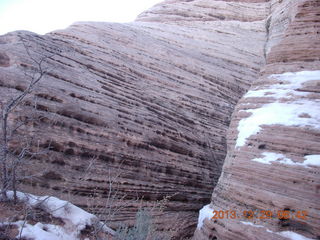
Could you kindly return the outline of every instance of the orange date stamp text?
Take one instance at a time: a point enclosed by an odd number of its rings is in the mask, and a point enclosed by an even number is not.
[[[295,219],[307,220],[308,213],[304,210],[291,211],[289,210],[280,210],[276,211],[266,210],[247,210],[239,212],[238,212],[234,210],[213,210],[213,215],[211,219],[258,219],[262,220],[267,219],[278,219],[282,220]]]

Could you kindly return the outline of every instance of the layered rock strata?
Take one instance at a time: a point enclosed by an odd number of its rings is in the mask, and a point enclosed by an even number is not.
[[[24,170],[26,175],[36,175],[35,178],[24,180],[21,186],[23,190],[36,194],[50,194],[68,200],[93,213],[105,208],[109,194],[109,183],[113,181],[113,188],[117,190],[117,198],[123,198],[117,204],[121,211],[111,219],[114,223],[132,220],[139,204],[131,199],[141,198],[144,206],[151,205],[167,196],[171,196],[163,213],[159,213],[158,224],[164,228],[180,222],[180,231],[185,235],[191,234],[196,224],[197,212],[203,205],[209,202],[212,189],[220,175],[222,163],[226,153],[226,133],[235,104],[257,77],[261,67],[265,63],[264,54],[266,32],[265,19],[268,13],[267,3],[260,1],[233,2],[227,1],[167,1],[141,15],[136,22],[125,24],[84,22],[75,24],[65,30],[55,31],[42,36],[28,32],[14,32],[0,37],[0,95],[2,104],[26,88],[31,75],[39,70],[31,57],[37,61],[43,59],[47,73],[24,105],[18,107],[12,121],[27,118],[30,112],[39,120],[19,129],[24,136],[31,136],[34,149],[50,149],[49,151],[30,160]],[[11,148],[20,148],[21,139],[11,142]],[[109,218],[107,211],[102,211],[102,218]],[[92,202],[98,207],[93,209]]]
[[[202,218],[195,234],[195,239],[318,239],[320,235],[320,191],[320,87],[320,25],[319,20],[320,6],[319,1],[307,0],[303,1],[270,1],[270,13],[267,19],[268,33],[266,45],[266,65],[261,71],[260,77],[255,80],[247,93],[241,98],[234,111],[227,137],[228,151],[221,176],[212,196],[212,202],[202,210]],[[209,220],[214,210],[219,211],[233,210],[238,214],[236,219],[226,218]],[[263,211],[270,211],[273,216],[266,216]],[[252,219],[248,211],[253,211]],[[246,210],[247,216],[242,216]],[[288,216],[283,216],[284,210]]]
[[[180,239],[192,232],[195,226],[198,208],[209,201],[211,192],[221,172],[221,166],[226,154],[226,134],[235,104],[250,89],[237,106],[228,133],[228,153],[221,178],[214,192],[209,210],[235,210],[240,213],[249,210],[287,210],[292,214],[300,210],[309,211],[307,222],[300,219],[281,220],[277,219],[220,219],[215,222],[206,219],[196,232],[195,239],[275,239],[284,239],[291,230],[307,237],[317,237],[319,222],[319,176],[316,164],[319,146],[318,87],[319,51],[319,1],[207,1],[164,1],[140,15],[136,22],[126,24],[106,23],[77,23],[65,30],[57,31],[42,36],[27,32],[10,33],[0,38],[0,86],[2,104],[26,87],[31,76],[39,70],[33,60],[45,59],[44,64],[48,72],[24,105],[19,107],[12,118],[12,122],[29,118],[38,119],[21,128],[20,133],[31,141],[34,149],[50,149],[29,161],[24,174],[37,176],[23,181],[22,189],[37,194],[51,194],[70,201],[94,213],[101,212],[103,218],[110,219],[109,211],[104,211],[110,191],[110,182],[120,201],[116,201],[120,212],[110,220],[114,222],[132,221],[139,204],[131,199],[143,198],[142,205],[146,206],[171,195],[164,212],[159,213],[157,221],[164,228],[180,222]],[[17,149],[25,142],[19,136],[11,142],[12,149]]]

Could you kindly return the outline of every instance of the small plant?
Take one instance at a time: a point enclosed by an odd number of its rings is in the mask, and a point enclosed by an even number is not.
[[[168,240],[172,238],[169,233],[161,232],[157,231],[153,223],[153,218],[151,212],[151,210],[145,209],[139,209],[139,210],[136,215],[134,227],[130,227],[125,225],[121,226],[116,232],[116,237],[121,240]]]

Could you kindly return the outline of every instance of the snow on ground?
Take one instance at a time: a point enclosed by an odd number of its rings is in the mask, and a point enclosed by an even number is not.
[[[203,221],[207,218],[211,219],[213,216],[213,210],[214,209],[210,208],[210,204],[207,204],[209,205],[205,205],[201,210],[200,208],[199,214],[197,228],[200,229],[202,227],[203,223]]]
[[[31,225],[26,222],[22,221],[11,223],[6,224],[13,224],[18,226],[21,237],[24,237],[28,239],[41,240],[77,240],[79,239],[78,235],[80,234],[81,230],[85,229],[87,225],[91,225],[98,222],[96,216],[87,212],[80,208],[66,201],[58,199],[59,198],[48,196],[37,196],[20,192],[17,192],[17,196],[19,200],[23,202],[32,207],[38,207],[55,217],[60,219],[64,222],[64,226],[54,225],[50,224],[36,223],[35,225]],[[113,230],[103,225],[103,230],[112,234],[114,234]],[[7,195],[9,199],[13,199],[13,192],[8,190]],[[99,224],[102,226],[102,223]]]
[[[271,164],[274,162],[278,162],[276,163],[291,165],[296,166],[300,166],[307,167],[311,165],[312,166],[320,166],[320,155],[309,155],[305,156],[305,159],[307,159],[303,162],[294,162],[289,158],[282,154],[271,152],[264,152],[261,154],[265,157],[252,159],[252,161],[254,161],[265,164]]]
[[[320,80],[320,71],[302,71],[302,72],[278,74],[268,76],[271,78],[275,78],[283,82],[278,84],[273,85],[268,88],[259,90],[250,90],[243,98],[252,97],[258,97],[269,96],[273,97],[277,100],[272,103],[266,104],[258,108],[245,110],[244,111],[252,114],[248,117],[240,120],[238,127],[238,137],[236,143],[236,147],[240,147],[245,145],[247,138],[258,133],[261,129],[261,125],[269,125],[278,124],[286,126],[295,126],[310,127],[320,129],[320,101],[304,99],[290,101],[285,103],[277,101],[282,98],[289,97],[299,95],[308,95],[309,93],[297,91],[305,82],[315,80]]]
[[[19,227],[18,231],[21,232],[21,238],[22,237],[29,239],[38,240],[78,240],[77,234],[73,232],[69,233],[71,232],[66,231],[63,227],[49,224],[36,223],[35,225],[32,225],[24,223],[24,221],[15,222],[15,224]],[[23,231],[22,232],[20,231],[23,227]]]
[[[79,232],[84,229],[87,225],[91,225],[96,217],[93,215],[74,205],[69,202],[50,196],[37,196],[20,192],[17,192],[18,199],[26,203],[31,206],[36,206],[40,205],[41,209],[42,209],[49,213],[53,216],[62,219],[66,225],[69,225],[69,227],[73,227],[75,231]],[[9,191],[7,194],[9,198],[13,198],[13,192]]]
[[[312,239],[304,237],[304,236],[291,231],[274,232],[270,230],[264,226],[262,225],[258,225],[251,222],[248,222],[240,221],[242,224],[247,225],[248,225],[259,228],[265,228],[267,232],[276,234],[291,240],[312,240]]]

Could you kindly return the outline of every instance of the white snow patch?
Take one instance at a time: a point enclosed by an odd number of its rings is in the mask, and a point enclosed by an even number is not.
[[[285,155],[277,153],[271,152],[264,152],[261,154],[265,157],[252,159],[252,161],[258,162],[264,164],[272,164],[273,162],[277,162],[277,163],[289,165],[298,166],[308,167],[310,165],[316,166],[320,166],[320,155],[309,155],[305,156],[305,159],[307,159],[303,162],[295,162],[285,156]]]
[[[249,225],[257,228],[265,228],[265,230],[269,233],[275,233],[264,226],[262,225],[258,225],[251,222],[240,221],[241,223],[245,225]]]
[[[312,240],[312,239],[305,237],[304,236],[291,231],[285,231],[277,233],[279,235],[287,238],[293,240]]]
[[[307,155],[303,158],[307,159],[304,161],[304,164],[308,165],[319,166],[320,166],[320,155]]]
[[[290,160],[292,159],[287,158],[282,154],[275,153],[271,152],[264,152],[261,154],[265,156],[262,158],[258,158],[252,159],[252,161],[261,162],[259,163],[267,164],[271,164],[271,162],[275,162],[276,161],[280,163],[289,164],[295,163]]]
[[[267,88],[269,89],[250,90],[244,95],[244,98],[255,97],[269,97],[278,98],[276,99],[284,98],[292,96],[305,96],[309,94],[310,93],[294,91],[291,89],[272,88]]]
[[[270,230],[264,226],[262,225],[258,225],[251,222],[247,222],[241,221],[241,223],[245,225],[249,225],[257,228],[261,228],[261,227],[265,228],[267,232],[271,233],[275,233],[276,234],[287,238],[293,240],[312,240],[312,239],[304,237],[304,236],[291,231],[274,232]]]
[[[21,231],[21,237],[29,239],[38,240],[78,240],[77,235],[77,234],[70,232],[65,231],[65,229],[60,226],[53,225],[49,224],[36,223],[35,225],[31,225],[23,222],[24,221],[20,221],[15,223],[19,228],[19,233],[17,237],[19,237]]]
[[[281,103],[277,101],[273,103],[263,105],[261,108],[245,110],[247,112],[252,113],[252,115],[239,121],[238,130],[239,134],[236,143],[236,147],[240,147],[245,145],[246,139],[253,135],[258,133],[261,129],[261,125],[266,125],[279,124],[287,126],[309,126],[320,130],[320,102],[316,100],[309,101],[307,100],[299,100],[286,103]],[[315,80],[320,80],[320,70],[317,71],[304,71],[292,73],[291,72],[287,73],[270,75],[269,78],[275,78],[283,82],[280,84],[275,84],[265,89],[255,90],[250,90],[243,98],[252,97],[256,97],[271,96],[277,99],[293,96],[304,96],[310,93],[297,91],[305,82]],[[308,117],[302,117],[308,115]]]
[[[276,98],[283,98],[291,96],[305,96],[309,94],[308,92],[304,92],[296,91],[304,85],[302,84],[308,81],[320,80],[320,70],[316,71],[309,71],[293,72],[295,73],[290,72],[281,74],[274,74],[269,76],[269,78],[275,78],[278,80],[282,81],[282,84],[276,84],[272,85],[265,89],[255,90],[251,90],[246,93],[243,98],[254,97],[261,97],[270,96]]]
[[[301,87],[302,87],[303,83],[314,80],[320,80],[320,70],[315,70],[317,71],[307,71],[293,72],[289,72],[281,74],[274,74],[269,76],[269,78],[275,78],[279,80],[286,81],[284,84],[278,84],[279,86],[279,88],[287,89],[288,88],[288,84],[292,89],[297,89]]]
[[[240,147],[245,145],[246,139],[253,135],[257,134],[261,129],[261,125],[267,125],[278,124],[288,126],[307,126],[315,128],[320,130],[320,102],[310,101],[305,100],[301,100],[290,103],[282,103],[276,102],[264,105],[261,108],[245,110],[253,114],[247,118],[240,120],[238,127],[239,134],[236,143],[236,147]],[[304,115],[307,114],[310,116],[309,118],[301,117],[301,115]]]
[[[24,202],[32,206],[40,206],[40,208],[51,214],[53,217],[61,218],[68,227],[69,228],[74,228],[73,231],[79,232],[84,229],[87,225],[91,225],[93,221],[97,219],[95,215],[91,214],[76,206],[67,201],[61,200],[55,197],[49,196],[37,196],[20,192],[17,192],[17,196],[19,200]],[[8,198],[13,199],[13,192],[8,190],[7,194]]]
[[[55,217],[63,220],[64,224],[63,226],[48,224],[44,224],[39,222],[34,225],[28,224],[28,222],[21,221],[9,223],[3,223],[6,225],[16,225],[21,233],[21,237],[37,240],[78,240],[80,232],[88,225],[92,225],[94,223],[98,223],[103,231],[114,235],[115,233],[113,230],[106,226],[102,222],[98,222],[98,218],[94,215],[89,213],[67,201],[61,200],[55,197],[49,196],[37,196],[20,192],[17,192],[17,197],[19,200],[32,207],[38,207]],[[6,196],[10,199],[13,199],[13,191],[8,191]]]
[[[240,221],[242,224],[247,225],[248,225],[259,228],[263,227],[264,229],[264,226],[262,225],[258,225],[251,222]]]
[[[200,208],[199,214],[197,228],[200,229],[202,227],[203,223],[203,221],[207,218],[211,219],[213,216],[213,210],[214,209],[210,208],[210,204],[207,204],[209,205],[205,205],[201,210]]]

